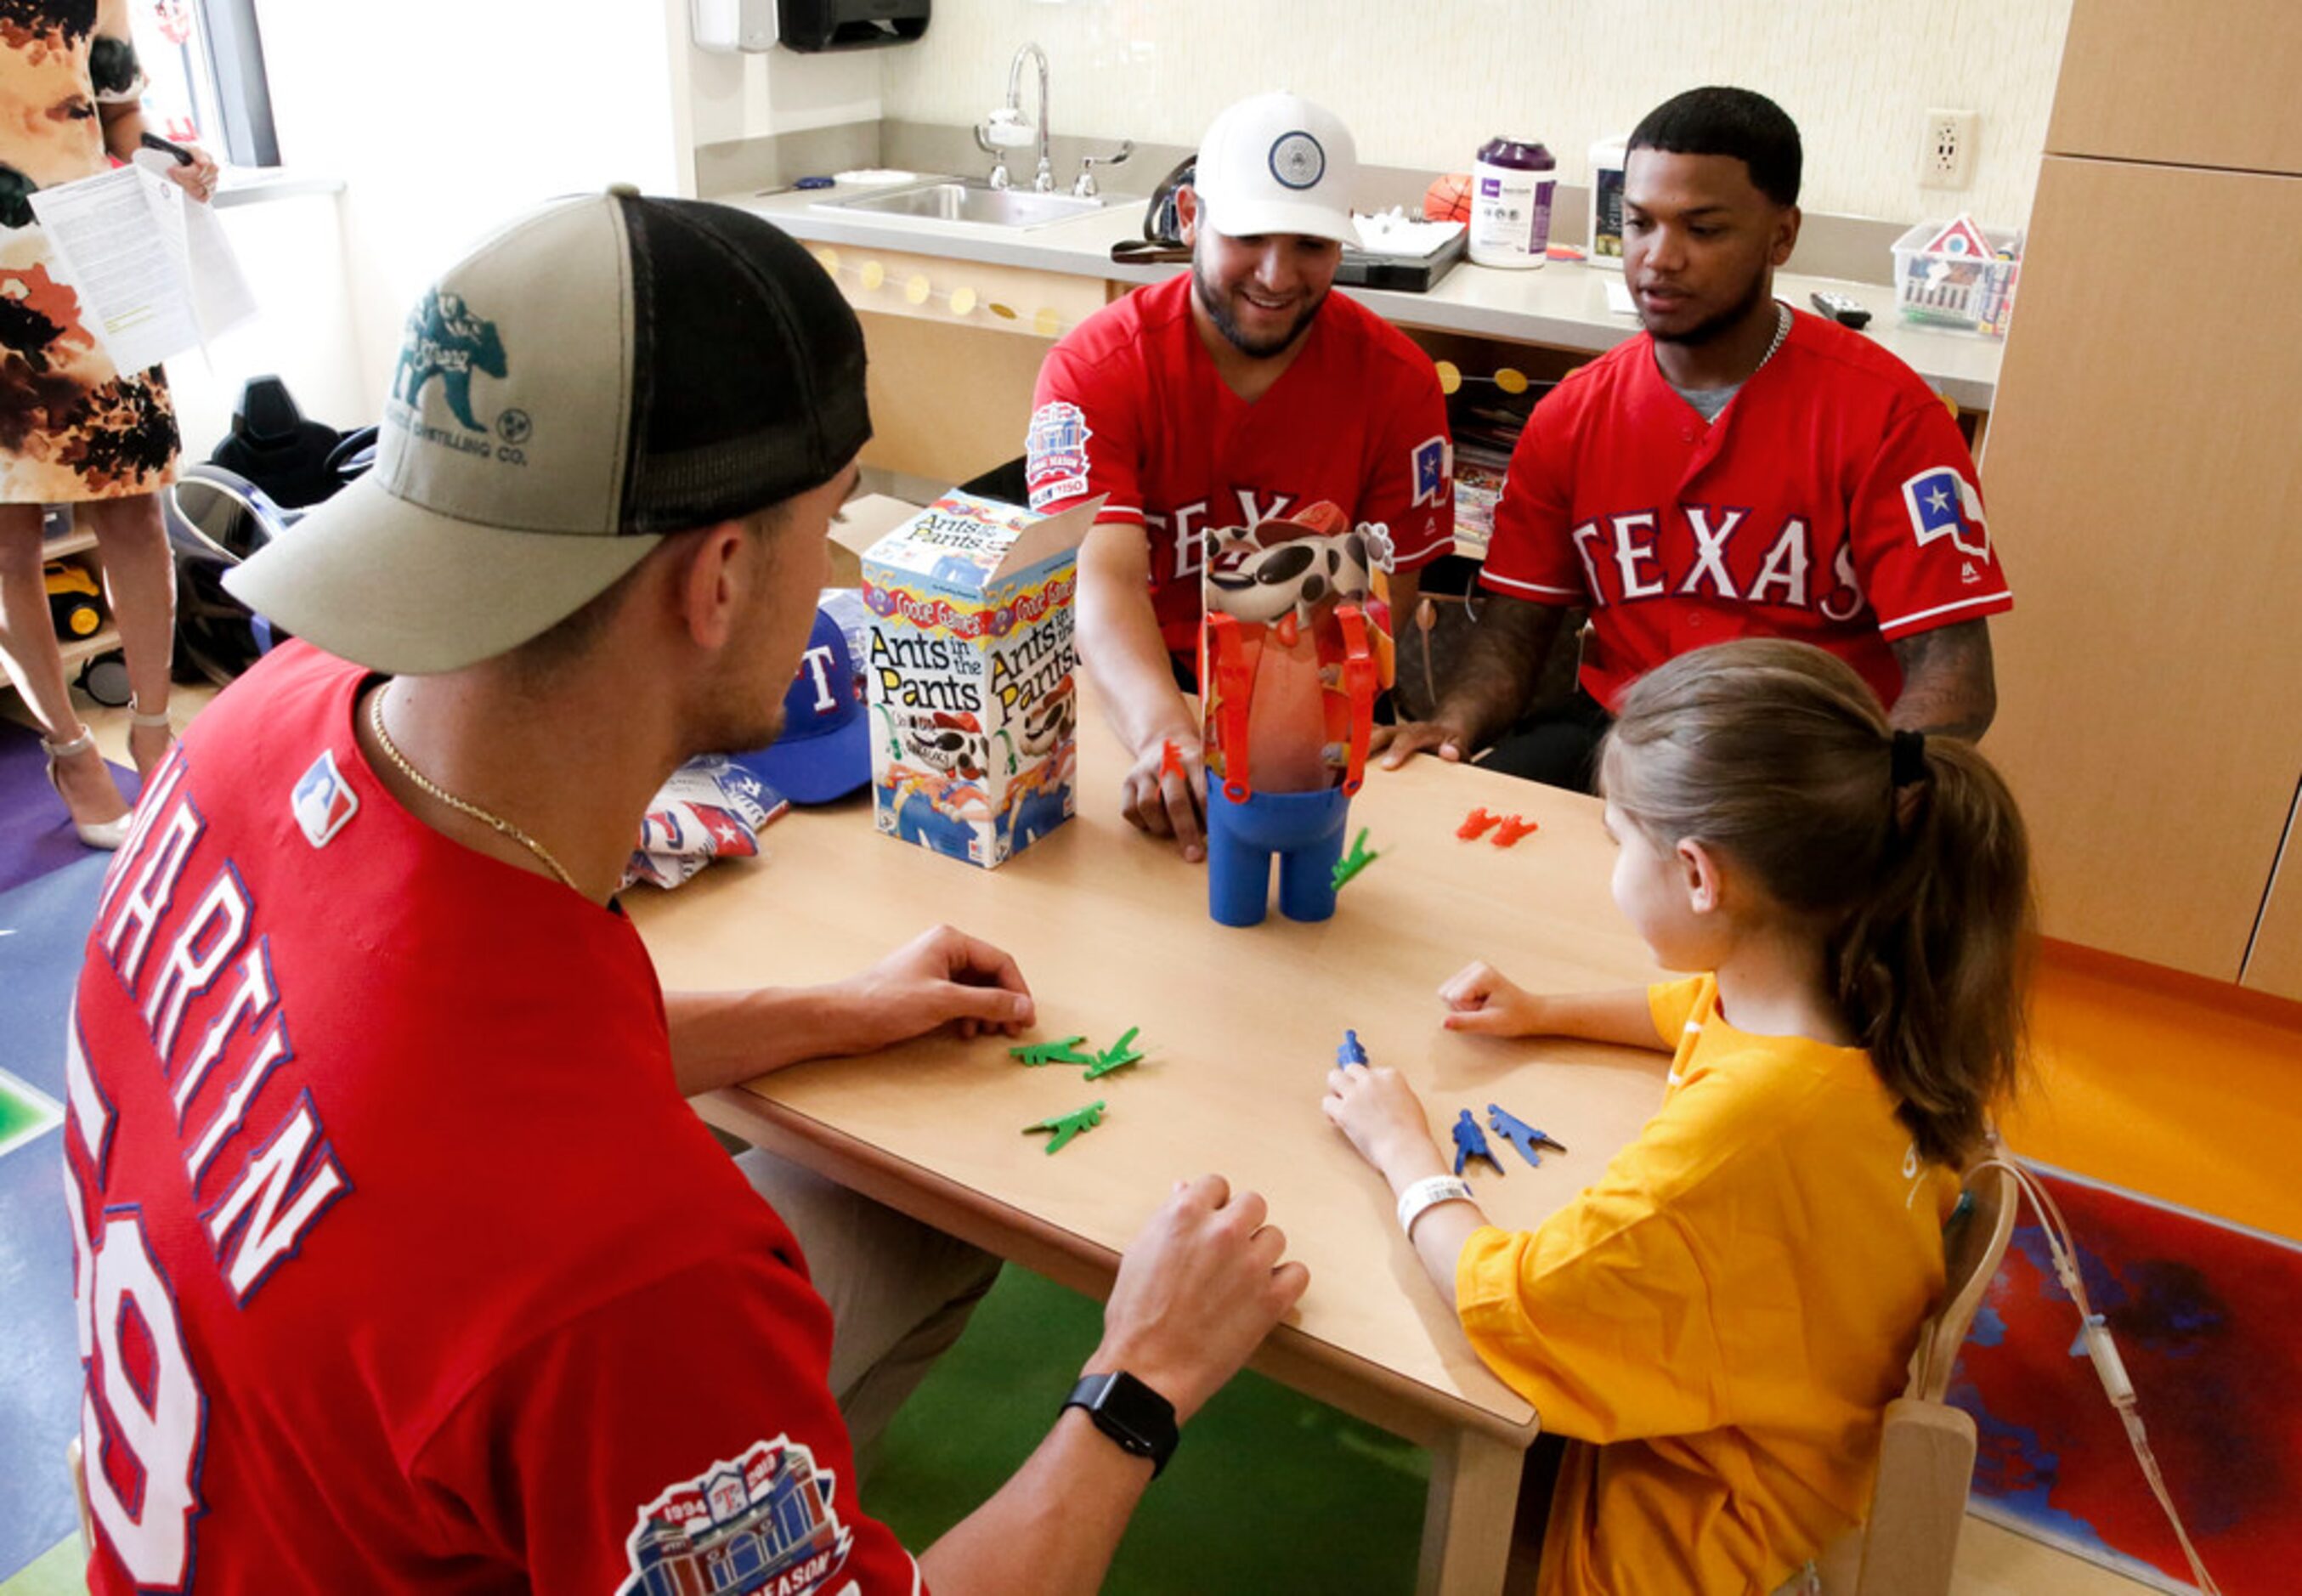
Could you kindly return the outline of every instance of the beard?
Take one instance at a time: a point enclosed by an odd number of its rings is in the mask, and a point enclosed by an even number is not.
[[[1702,320],[1693,327],[1676,332],[1661,332],[1650,327],[1645,329],[1655,341],[1686,346],[1698,346],[1713,340],[1738,327],[1752,312],[1753,308],[1769,297],[1769,275],[1763,271],[1754,275],[1747,291],[1731,307]]]
[[[1220,290],[1209,277],[1196,256],[1191,265],[1195,291],[1218,332],[1244,355],[1256,359],[1270,358],[1284,351],[1303,333],[1323,303],[1324,292],[1306,305],[1282,334],[1268,339],[1255,339],[1246,332],[1232,314],[1231,297]]]

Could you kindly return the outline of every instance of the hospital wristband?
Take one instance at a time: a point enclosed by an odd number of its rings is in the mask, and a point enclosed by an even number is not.
[[[1411,1241],[1414,1223],[1429,1208],[1443,1202],[1471,1199],[1474,1191],[1467,1180],[1454,1175],[1436,1175],[1417,1180],[1404,1190],[1399,1197],[1396,1212],[1399,1223]]]

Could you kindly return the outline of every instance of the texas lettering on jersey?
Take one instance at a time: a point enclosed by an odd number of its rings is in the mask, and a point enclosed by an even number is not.
[[[1584,567],[1589,601],[1601,606],[1630,605],[1645,601],[1710,598],[1819,612],[1833,623],[1851,620],[1863,609],[1864,601],[1850,544],[1841,541],[1825,572],[1819,567],[1810,517],[1794,514],[1758,525],[1748,508],[1684,502],[1668,510],[1647,508],[1592,517],[1573,526],[1569,535]]]
[[[199,854],[206,823],[183,788],[184,758],[179,750],[160,769],[101,890],[84,982],[114,981],[150,1045],[148,1066],[157,1071],[182,1170],[214,1268],[233,1304],[243,1311],[351,1187],[309,1092],[272,1091],[261,1119],[250,1108],[268,1081],[292,1082],[296,1052],[254,903],[232,860]],[[156,1261],[136,1191],[114,1181],[115,1105],[97,1085],[77,1018],[67,1047],[67,1196],[75,1241],[75,1298],[86,1384],[80,1426],[90,1508],[109,1546],[141,1589],[179,1591],[189,1583],[207,1402],[179,1327],[175,1289]],[[317,846],[342,824],[326,790],[334,773],[317,765],[282,802]],[[186,1023],[197,1004],[206,1024]]]

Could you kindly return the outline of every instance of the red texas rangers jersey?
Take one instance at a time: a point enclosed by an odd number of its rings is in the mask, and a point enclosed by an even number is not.
[[[1585,650],[1581,679],[1592,696],[1611,710],[1631,681],[1682,651],[1747,635],[1782,637],[1819,644],[1850,661],[1889,706],[1902,688],[1891,640],[2008,609],[2012,601],[1990,542],[1970,454],[1943,404],[1905,365],[1861,334],[1801,313],[1785,341],[1710,425],[1662,377],[1644,333],[1568,375],[1537,407],[1512,457],[1483,579],[1497,591],[1550,604],[1591,604],[1594,634]]]
[[[67,1074],[66,1182],[75,1239],[95,1592],[295,1592],[913,1593],[917,1570],[886,1530],[860,1516],[848,1440],[826,1384],[831,1324],[792,1239],[676,1095],[658,987],[646,953],[623,915],[444,839],[401,810],[365,765],[351,728],[360,671],[296,643],[268,658],[206,710],[159,772],[104,886],[80,986]]]
[[[1451,453],[1441,393],[1431,360],[1394,328],[1345,295],[1331,292],[1315,315],[1300,353],[1264,397],[1248,405],[1221,379],[1193,324],[1189,272],[1132,292],[1088,319],[1050,350],[1038,376],[1027,456],[1032,509],[1047,514],[1096,494],[1109,495],[1097,522],[1142,523],[1149,531],[1154,607],[1171,651],[1196,649],[1206,531],[1254,524],[1328,500],[1354,520],[1388,527],[1394,568],[1414,569],[1451,548],[1453,525]]]

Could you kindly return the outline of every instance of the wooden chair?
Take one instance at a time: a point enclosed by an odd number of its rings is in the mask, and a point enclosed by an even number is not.
[[[2004,1167],[1978,1167],[1965,1178],[1967,1202],[1947,1237],[1947,1272],[1943,1303],[1923,1325],[1904,1394],[1886,1407],[1868,1522],[1818,1558],[1815,1572],[1823,1596],[1946,1596],[1950,1591],[1977,1448],[1975,1423],[1967,1413],[1943,1401],[1957,1356],[2008,1247],[2019,1207],[2014,1178]],[[2001,1156],[1995,1142],[1986,1157]]]

